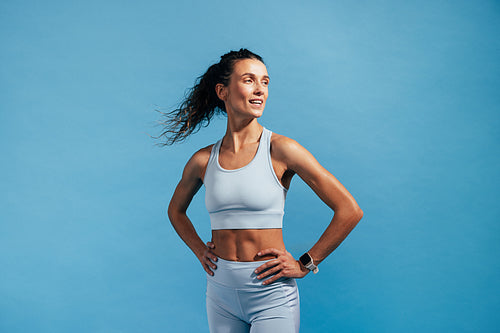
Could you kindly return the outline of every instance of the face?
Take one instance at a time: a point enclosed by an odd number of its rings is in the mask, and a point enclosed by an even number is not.
[[[269,78],[266,66],[258,60],[254,59],[245,59],[235,62],[233,70],[228,85],[224,86],[220,85],[218,88],[219,97],[225,102],[227,113],[236,116],[248,118],[249,117],[257,118],[261,116],[263,112],[268,95]]]

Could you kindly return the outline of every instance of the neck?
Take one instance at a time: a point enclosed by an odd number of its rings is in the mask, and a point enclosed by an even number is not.
[[[223,139],[223,144],[225,148],[230,150],[235,153],[239,151],[243,146],[247,144],[251,144],[259,141],[261,135],[263,130],[263,126],[258,123],[256,118],[253,119],[247,122],[238,122],[240,123],[231,122],[229,118],[228,119],[226,132]]]

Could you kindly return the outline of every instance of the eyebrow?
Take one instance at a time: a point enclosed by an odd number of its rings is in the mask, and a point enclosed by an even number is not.
[[[255,77],[256,75],[253,73],[245,73],[240,76],[241,77],[242,77],[246,75],[253,76]],[[270,79],[270,77],[268,75],[264,75],[263,78]]]

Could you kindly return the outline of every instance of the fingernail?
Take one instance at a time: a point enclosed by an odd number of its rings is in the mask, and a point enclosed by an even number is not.
[[[258,256],[261,256],[261,252],[258,252]]]
[[[257,274],[258,272],[257,268],[254,272]]]

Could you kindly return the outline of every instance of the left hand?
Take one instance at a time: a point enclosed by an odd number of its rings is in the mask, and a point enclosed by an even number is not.
[[[285,250],[283,251],[274,248],[270,248],[258,252],[257,256],[274,255],[278,258],[273,259],[258,267],[255,271],[258,279],[262,279],[270,275],[275,274],[270,278],[264,281],[263,284],[267,285],[274,282],[282,277],[301,278],[308,274],[309,270],[302,265],[296,260],[293,257],[290,253]]]

